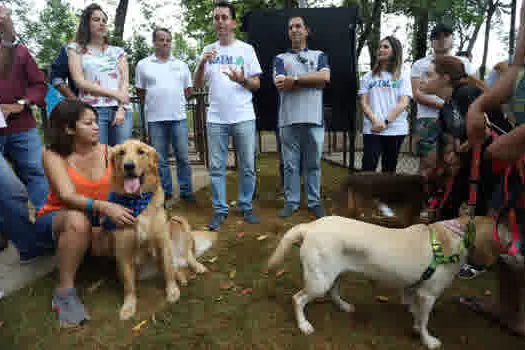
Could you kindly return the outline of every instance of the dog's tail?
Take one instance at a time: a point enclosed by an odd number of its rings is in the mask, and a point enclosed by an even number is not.
[[[284,257],[291,247],[295,242],[302,242],[306,233],[307,233],[309,224],[299,224],[288,231],[282,238],[273,254],[270,258],[268,264],[268,270],[273,270],[284,261]]]
[[[195,256],[198,257],[202,256],[205,252],[211,248],[213,244],[217,239],[218,235],[216,231],[190,231],[193,237],[195,242]]]

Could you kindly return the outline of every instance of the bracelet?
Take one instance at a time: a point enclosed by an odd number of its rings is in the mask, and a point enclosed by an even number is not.
[[[87,205],[85,209],[90,215],[93,215],[93,199],[89,198],[91,199],[88,199]]]

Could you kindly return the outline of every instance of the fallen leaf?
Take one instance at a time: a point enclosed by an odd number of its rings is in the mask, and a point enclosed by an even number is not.
[[[234,206],[238,203],[235,201],[231,201],[230,204],[232,206]]]
[[[214,299],[216,300],[214,301],[219,302],[223,300],[223,296],[219,296]]]
[[[155,312],[152,316],[152,320],[153,324],[156,324]]]
[[[224,290],[228,290],[232,288],[234,286],[234,282],[232,281],[228,281],[228,282],[221,284],[220,289]]]
[[[376,299],[380,302],[388,302],[389,300],[389,298],[385,296],[377,296]]]
[[[4,324],[4,321],[0,321],[0,328],[2,328]]]
[[[248,294],[252,292],[252,288],[248,288],[244,289],[241,293],[243,295],[244,295]]]
[[[102,285],[103,281],[102,279],[96,282],[88,288],[88,292],[90,293],[93,293],[95,291]]]
[[[217,256],[214,257],[209,259],[208,261],[209,263],[213,263],[219,258]]]
[[[284,274],[285,273],[285,269],[283,268],[281,269],[276,272],[276,276],[278,277]]]
[[[257,240],[260,241],[265,240],[267,237],[267,235],[261,235],[257,237]]]
[[[232,279],[235,278],[236,274],[236,270],[233,270],[229,272],[229,276],[231,280]]]
[[[238,239],[243,237],[245,233],[244,232],[244,231],[237,233],[237,237]]]
[[[138,331],[142,328],[141,327],[147,323],[147,320],[144,320],[142,321],[131,329],[134,331]]]
[[[485,290],[484,295],[487,296],[491,296],[492,294],[493,293],[489,290]]]

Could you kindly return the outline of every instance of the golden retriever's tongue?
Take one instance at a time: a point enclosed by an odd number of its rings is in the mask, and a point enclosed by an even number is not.
[[[133,194],[138,192],[140,188],[140,178],[136,177],[137,178],[130,178],[124,179],[124,191],[129,194]]]

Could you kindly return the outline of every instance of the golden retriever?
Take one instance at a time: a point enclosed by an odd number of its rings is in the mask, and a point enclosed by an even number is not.
[[[120,311],[120,319],[125,320],[130,318],[135,314],[137,301],[135,284],[137,267],[137,262],[143,257],[153,252],[159,267],[164,273],[167,301],[173,303],[179,299],[180,291],[176,282],[172,241],[170,231],[170,227],[164,207],[164,193],[161,187],[158,172],[158,155],[155,149],[137,140],[129,140],[124,143],[116,146],[110,150],[110,160],[113,170],[111,180],[111,191],[120,198],[138,201],[145,196],[150,198],[149,202],[138,215],[136,225],[125,227],[117,227],[114,231],[116,261],[124,287],[124,301]]]
[[[440,347],[441,341],[429,334],[427,326],[430,313],[436,300],[451,283],[458,272],[462,263],[466,261],[467,250],[460,248],[465,235],[464,228],[468,220],[467,217],[427,225],[419,224],[402,229],[388,228],[352,219],[335,216],[328,216],[310,223],[297,225],[285,234],[268,263],[268,269],[272,270],[282,263],[287,252],[295,241],[303,241],[300,251],[305,287],[292,297],[298,326],[303,333],[310,334],[315,330],[305,316],[304,309],[309,302],[329,292],[334,303],[344,311],[353,312],[354,306],[342,299],[339,293],[339,277],[341,273],[349,271],[362,273],[369,278],[403,289],[403,302],[408,305],[414,317],[413,329],[420,335],[422,343],[429,349]],[[476,236],[473,250],[476,263],[491,264],[495,262],[498,255],[492,246],[493,219],[489,217],[475,217]],[[445,264],[438,264],[434,273],[425,281],[422,276],[434,257],[430,236],[433,230],[445,256],[457,255],[458,260]],[[504,243],[508,242],[510,235],[508,230],[503,224],[500,228],[500,234]]]

